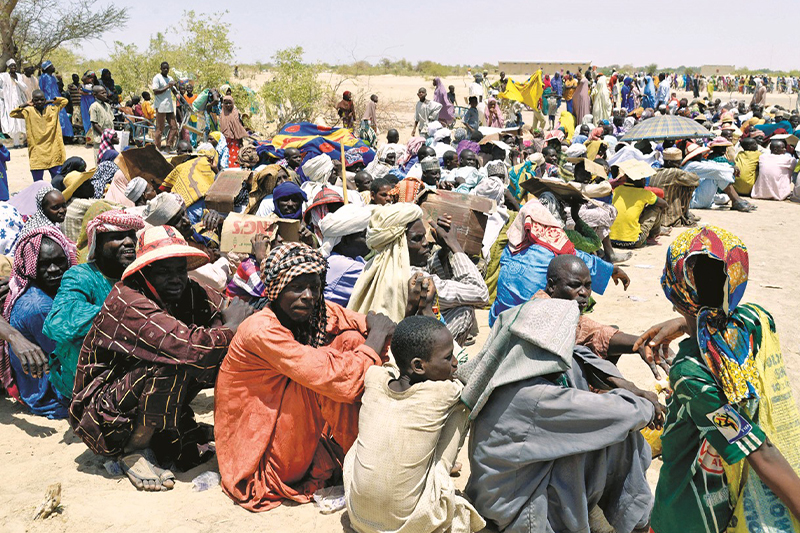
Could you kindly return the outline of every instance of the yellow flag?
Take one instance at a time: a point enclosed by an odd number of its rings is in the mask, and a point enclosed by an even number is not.
[[[506,90],[498,94],[499,98],[502,98],[521,102],[533,109],[538,109],[538,104],[543,92],[542,71],[538,70],[524,83],[517,82],[510,78],[506,86]]]

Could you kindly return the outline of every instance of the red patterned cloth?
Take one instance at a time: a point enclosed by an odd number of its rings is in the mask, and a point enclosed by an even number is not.
[[[89,222],[86,229],[88,242],[88,259],[92,260],[94,257],[97,233],[119,232],[130,231],[137,231],[144,228],[144,222],[142,218],[135,214],[128,213],[123,210],[112,210],[101,213]]]
[[[575,255],[575,249],[558,220],[552,214],[548,209],[537,200],[533,199],[525,204],[507,232],[511,253],[518,253],[533,244],[538,244],[550,250],[557,255],[568,254]]]

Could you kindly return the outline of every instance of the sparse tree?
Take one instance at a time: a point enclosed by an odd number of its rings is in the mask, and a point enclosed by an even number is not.
[[[265,110],[270,121],[276,121],[278,129],[289,122],[313,121],[319,111],[319,105],[324,101],[325,91],[323,86],[317,79],[319,68],[313,64],[306,64],[302,62],[303,54],[302,46],[277,51],[273,57],[272,79],[264,84],[260,89],[260,93],[266,105]]]
[[[106,32],[124,26],[128,20],[128,8],[112,5],[95,7],[96,0],[0,0],[0,41],[2,45],[2,51],[0,55],[0,68],[5,69],[5,64],[8,59],[13,57],[19,62],[26,60],[38,66],[53,51],[62,45],[99,38]]]

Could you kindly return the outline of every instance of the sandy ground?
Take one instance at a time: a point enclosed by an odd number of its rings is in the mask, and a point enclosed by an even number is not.
[[[136,492],[126,478],[111,477],[102,466],[106,459],[94,456],[76,437],[66,421],[52,421],[29,415],[8,399],[0,400],[0,469],[6,482],[0,485],[0,532],[112,530],[116,531],[237,532],[267,527],[273,530],[324,533],[342,531],[346,513],[323,515],[312,505],[285,505],[264,514],[252,514],[236,506],[217,487],[202,493],[192,492],[191,479],[208,469],[216,470],[216,461],[177,475],[178,482],[172,492],[152,494]],[[750,280],[745,300],[759,303],[774,313],[796,399],[800,399],[800,333],[793,323],[800,291],[789,278],[800,256],[795,243],[800,216],[800,204],[755,201],[760,209],[747,215],[725,209],[701,212],[702,223],[723,226],[740,236],[749,248],[751,260]],[[611,284],[599,301],[592,318],[637,335],[651,325],[675,315],[660,288],[659,282],[667,246],[680,231],[676,230],[669,237],[662,237],[660,245],[638,250],[624,267],[633,281],[627,292]],[[378,76],[345,83],[343,89],[359,88],[380,94],[383,101],[391,105],[402,122],[403,138],[410,132],[415,90],[430,81],[412,78]],[[42,499],[48,486],[57,482],[62,484],[62,512],[43,522],[31,522],[33,511]],[[619,364],[623,374],[643,387],[653,387],[653,376],[636,355],[624,356]],[[9,170],[12,191],[17,191],[30,183],[26,150],[13,150]],[[213,397],[211,391],[200,395],[193,406],[201,422],[213,423]],[[488,333],[487,312],[481,311],[481,338],[471,349],[475,354]],[[90,161],[92,152],[82,147],[68,146],[68,156],[79,155]],[[468,477],[468,461],[463,449],[460,460],[466,466],[455,484],[463,488]],[[466,92],[463,79],[444,80],[445,84],[454,84],[459,97]],[[654,461],[648,476],[654,487],[660,462]],[[775,101],[787,107],[795,103],[786,96],[774,95]]]

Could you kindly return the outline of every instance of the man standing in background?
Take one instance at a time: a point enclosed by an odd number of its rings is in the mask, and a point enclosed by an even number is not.
[[[176,83],[174,79],[169,76],[170,65],[165,61],[160,64],[161,72],[153,77],[152,86],[154,94],[154,106],[156,113],[156,123],[154,135],[154,144],[157,149],[161,151],[161,139],[164,130],[165,122],[169,121],[169,131],[166,144],[168,149],[173,146],[178,134],[178,127],[175,115],[175,108],[172,93],[176,91]]]
[[[12,58],[6,62],[7,71],[0,74],[0,128],[2,128],[2,132],[11,137],[13,144],[12,148],[19,148],[23,146],[25,131],[25,121],[22,119],[15,119],[10,116],[11,111],[21,106],[27,102],[25,95],[25,85],[20,74],[17,71],[17,65],[15,60]]]

